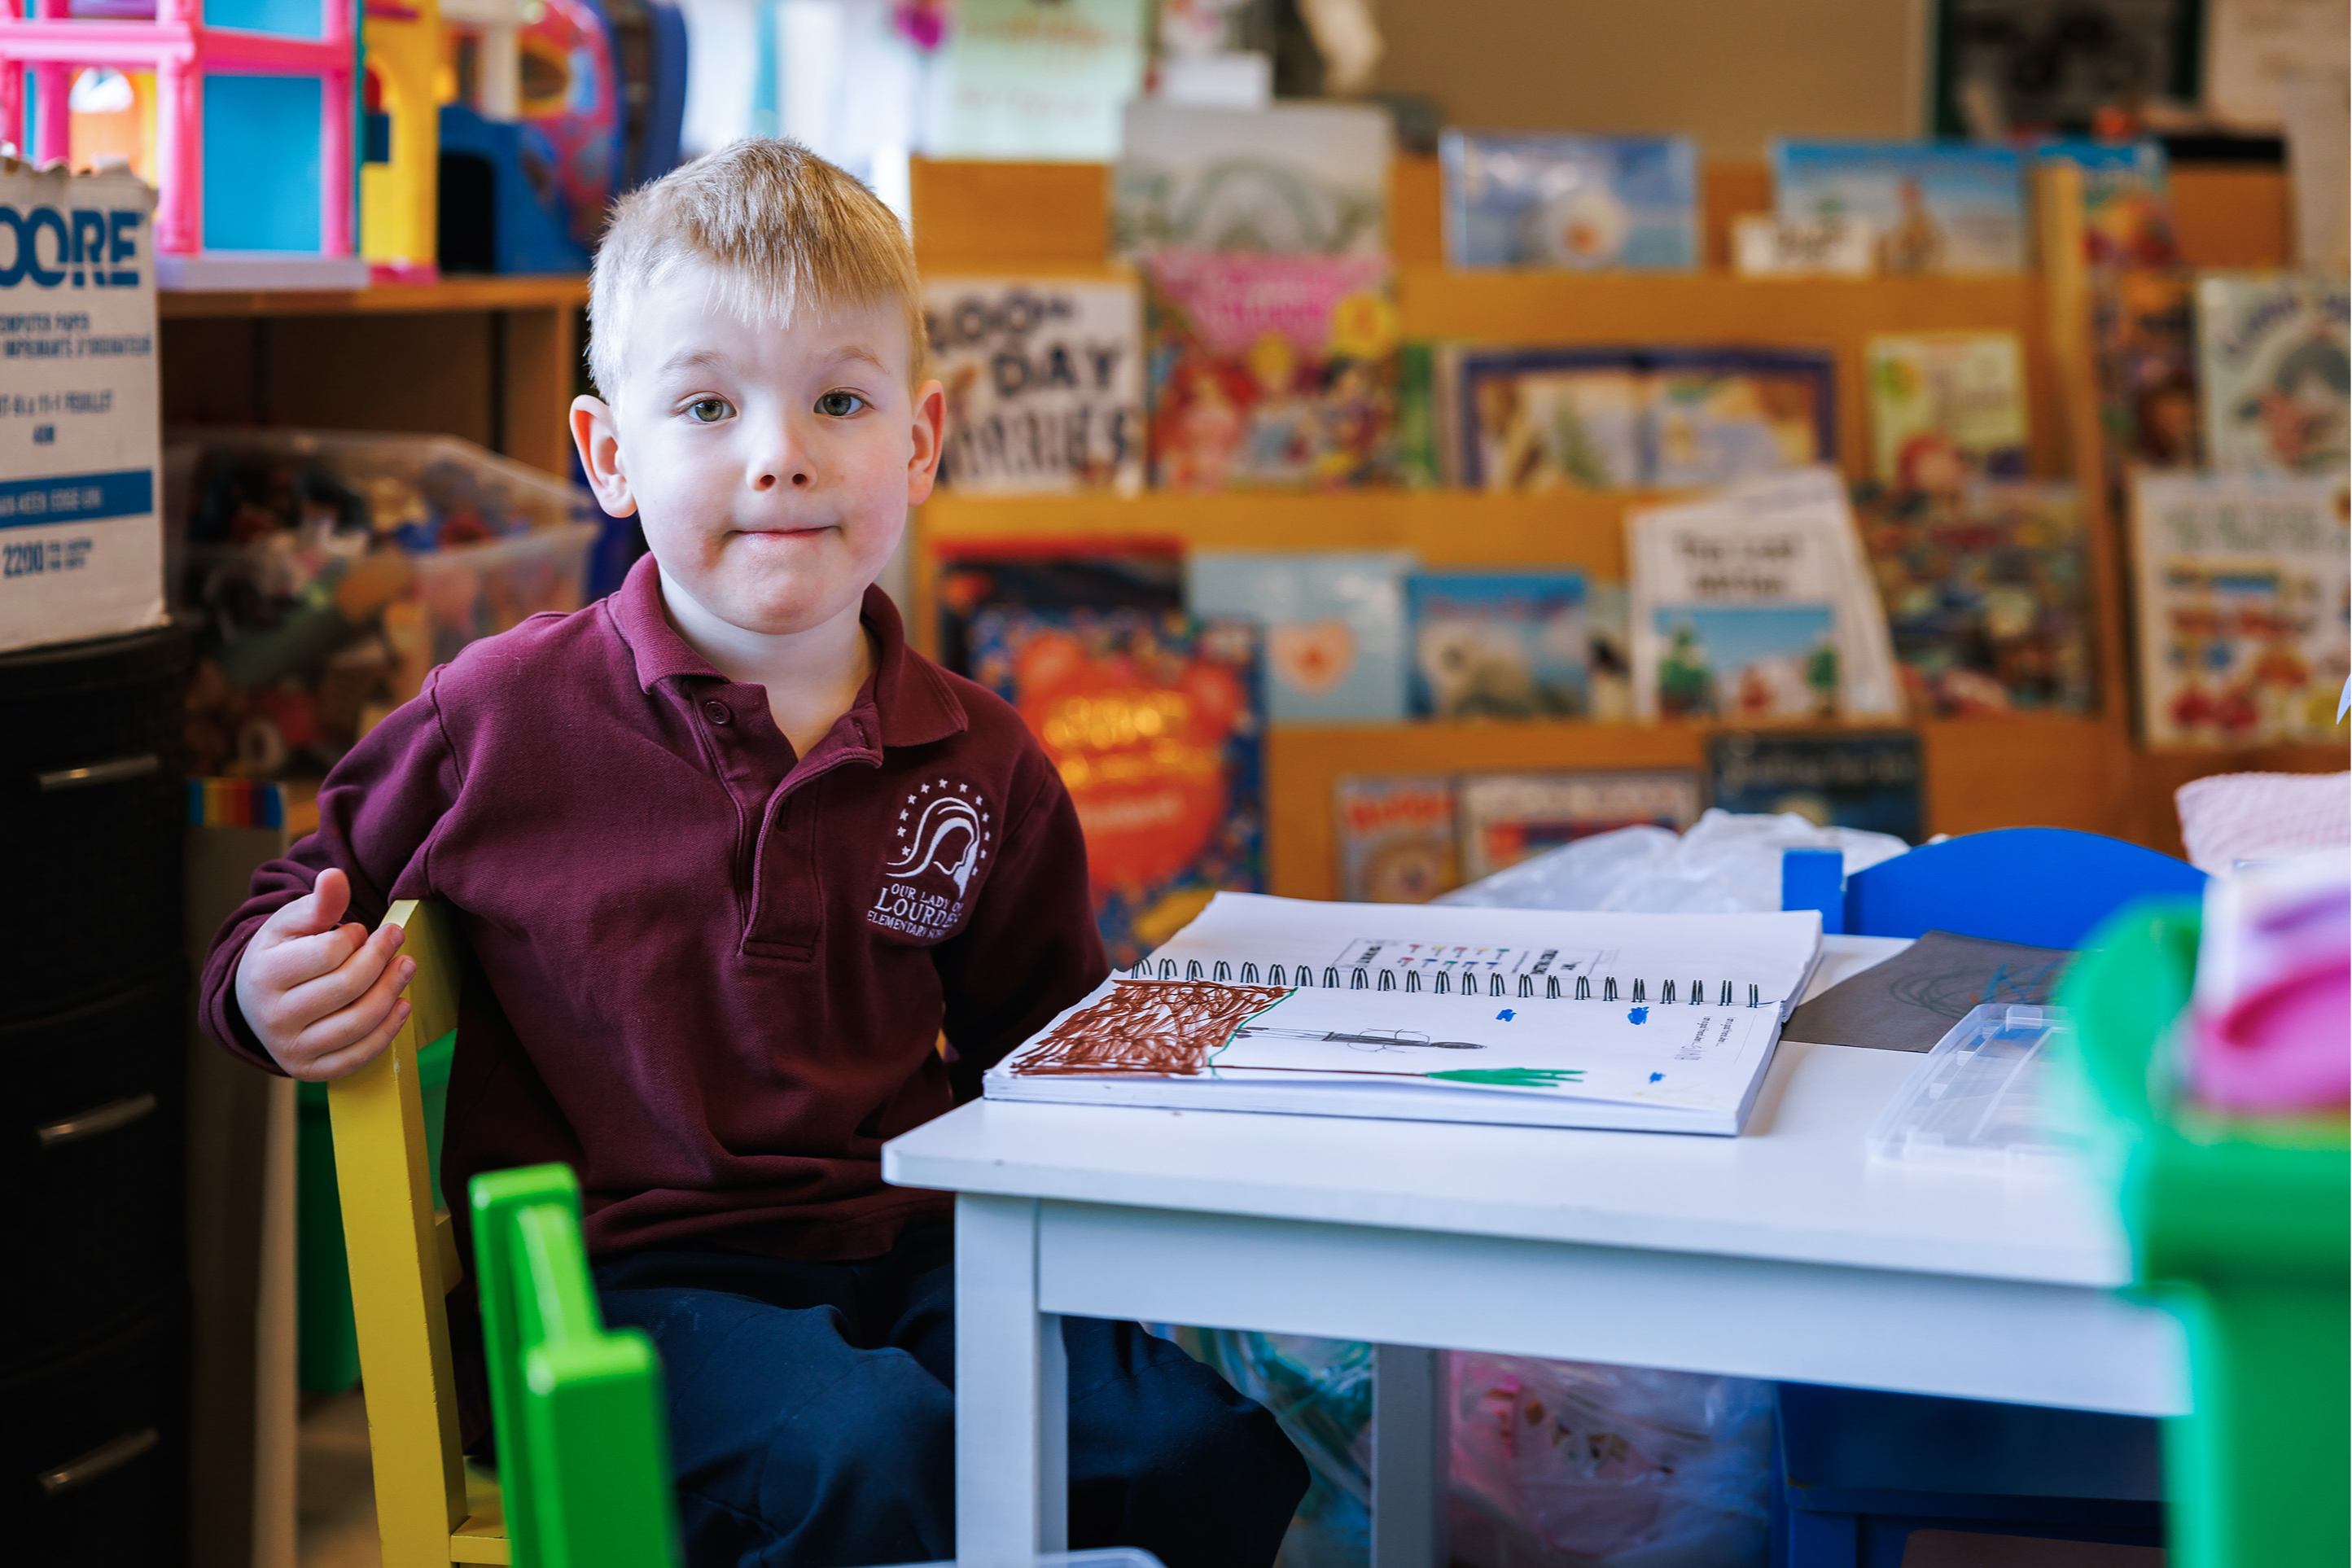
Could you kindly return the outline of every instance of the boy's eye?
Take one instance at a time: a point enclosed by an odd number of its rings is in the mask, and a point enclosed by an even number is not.
[[[866,405],[865,399],[854,392],[836,390],[821,395],[816,403],[817,411],[829,416],[846,417]]]
[[[688,418],[700,423],[714,423],[723,419],[732,413],[730,405],[723,399],[716,397],[705,397],[689,404],[686,411]]]

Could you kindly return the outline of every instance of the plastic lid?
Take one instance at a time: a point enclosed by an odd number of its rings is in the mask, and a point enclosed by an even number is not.
[[[1990,1004],[1974,1007],[1935,1045],[1870,1131],[1866,1143],[1872,1157],[1916,1167],[1958,1168],[2021,1173],[2066,1168],[2086,1152],[2087,1141],[2063,1125],[2051,1108],[2052,1047],[2072,1037],[2072,1027],[2063,1008]]]

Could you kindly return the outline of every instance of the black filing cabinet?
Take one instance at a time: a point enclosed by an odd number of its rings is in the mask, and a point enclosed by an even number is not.
[[[0,1277],[0,1562],[85,1568],[176,1563],[184,1560],[186,1389],[184,1110],[186,982],[181,933],[184,797],[181,734],[189,647],[184,634],[169,629],[0,655],[0,1212],[7,1220]]]

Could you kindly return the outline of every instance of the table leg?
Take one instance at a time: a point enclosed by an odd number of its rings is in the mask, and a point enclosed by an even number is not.
[[[1444,1352],[1381,1343],[1376,1349],[1371,1471],[1371,1568],[1437,1568],[1444,1563],[1447,1436]]]
[[[1032,1199],[960,1194],[956,1201],[956,1512],[959,1563],[969,1564],[1026,1563],[1040,1551],[1064,1551],[1066,1539],[1066,1365],[1058,1317],[1038,1311],[1036,1205]]]

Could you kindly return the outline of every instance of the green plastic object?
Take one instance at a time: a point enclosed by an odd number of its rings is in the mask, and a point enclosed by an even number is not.
[[[297,1184],[298,1384],[304,1392],[339,1394],[359,1381],[360,1369],[326,1084],[306,1081],[298,1085]],[[445,1209],[437,1175],[447,1089],[455,1047],[454,1030],[418,1051],[418,1075],[436,1207]]]
[[[636,1330],[605,1330],[586,1261],[577,1180],[564,1164],[547,1164],[479,1175],[469,1185],[475,1257],[510,1559],[516,1568],[675,1568],[682,1561],[674,1513],[659,1360],[649,1338]]]
[[[2184,1568],[2261,1568],[2352,1562],[2347,1505],[2352,1314],[2347,1314],[2347,1269],[2352,1269],[2352,1153],[2345,1118],[2232,1120],[2200,1110],[2174,1091],[2170,1066],[2174,1026],[2190,996],[2200,923],[2196,901],[2167,899],[2128,906],[2095,934],[2061,990],[2078,1027],[2080,1069],[2132,1251],[2136,1279],[2186,1324],[2193,1414],[2167,1422],[2164,1437],[2171,1561]]]

